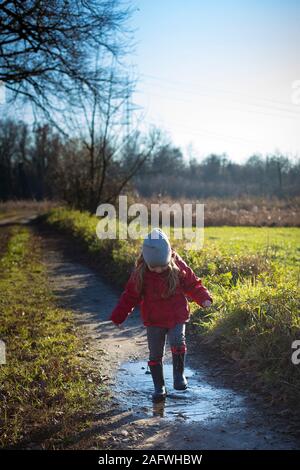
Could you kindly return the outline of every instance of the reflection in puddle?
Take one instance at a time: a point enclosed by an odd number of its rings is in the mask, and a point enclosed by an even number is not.
[[[172,364],[164,363],[164,371],[167,391],[168,395],[165,402],[152,404],[151,396],[153,389],[153,384],[151,374],[147,373],[147,363],[139,361],[123,363],[118,373],[115,388],[118,397],[121,403],[127,408],[146,413],[147,415],[164,417],[170,419],[180,419],[197,421],[201,421],[214,418],[218,415],[223,414],[228,415],[234,413],[246,412],[246,406],[243,402],[243,397],[229,389],[221,388],[217,388],[206,382],[204,376],[199,372],[186,367],[185,371],[189,384],[189,388],[185,391],[177,391],[173,389]]]

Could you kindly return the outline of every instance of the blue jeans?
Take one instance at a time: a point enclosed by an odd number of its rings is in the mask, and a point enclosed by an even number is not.
[[[179,348],[180,349],[186,349],[185,332],[186,323],[181,323],[170,329],[156,326],[147,326],[147,336],[149,351],[149,361],[161,361],[165,353],[165,349],[166,339],[168,337],[169,342],[172,352]]]

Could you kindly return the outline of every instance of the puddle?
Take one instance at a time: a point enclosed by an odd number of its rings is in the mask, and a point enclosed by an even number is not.
[[[200,371],[195,371],[188,367],[185,368],[185,372],[189,385],[188,389],[180,392],[173,389],[172,364],[164,363],[164,372],[167,391],[168,395],[165,401],[157,404],[152,403],[151,395],[153,390],[153,384],[151,374],[147,373],[147,362],[139,361],[123,363],[118,372],[114,388],[119,399],[126,409],[134,409],[135,412],[142,412],[150,416],[159,416],[171,419],[182,419],[194,421],[202,421],[227,415],[238,413],[240,418],[242,414],[247,412],[243,397],[235,392],[231,390],[223,388],[217,388],[207,382]]]

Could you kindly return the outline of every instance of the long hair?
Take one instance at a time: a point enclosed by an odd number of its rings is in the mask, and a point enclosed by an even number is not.
[[[161,273],[166,276],[167,286],[166,292],[162,294],[162,298],[167,298],[171,296],[175,293],[176,288],[180,281],[180,270],[175,261],[176,253],[172,248],[172,253],[170,262],[166,271]],[[135,263],[134,277],[136,282],[136,289],[139,294],[143,293],[145,271],[148,268],[141,251]]]

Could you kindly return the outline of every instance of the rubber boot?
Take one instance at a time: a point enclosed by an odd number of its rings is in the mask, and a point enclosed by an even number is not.
[[[152,395],[152,399],[154,402],[158,402],[164,400],[166,396],[166,391],[164,378],[163,371],[163,367],[162,362],[151,361],[150,360],[148,364],[150,369],[154,385],[154,392]]]
[[[173,373],[174,389],[179,390],[186,390],[188,385],[187,380],[184,374],[185,358],[186,352],[176,353],[172,352],[173,364]]]

